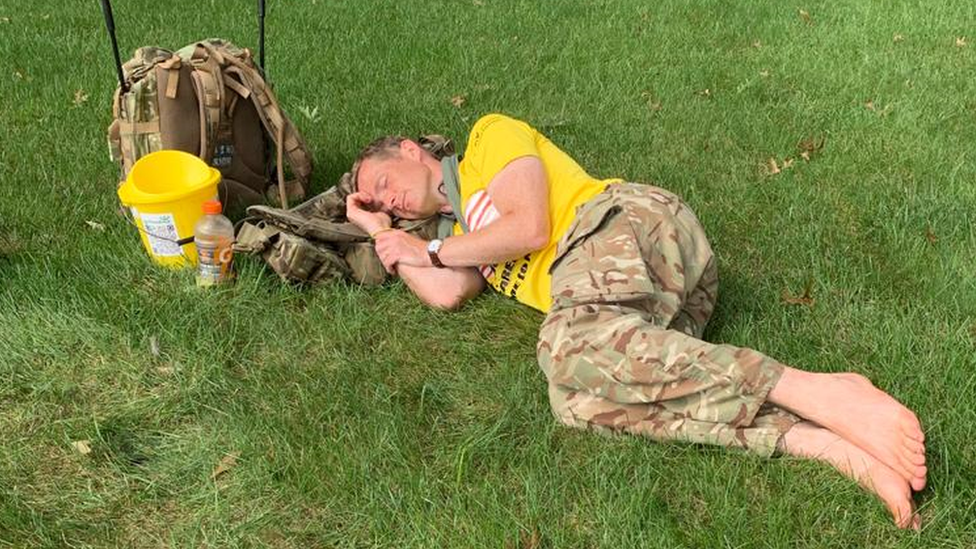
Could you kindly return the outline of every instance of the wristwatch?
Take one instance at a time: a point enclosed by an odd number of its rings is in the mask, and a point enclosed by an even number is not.
[[[443,244],[443,240],[439,239],[430,240],[427,246],[427,252],[434,267],[441,268],[446,267],[439,258],[438,254]]]

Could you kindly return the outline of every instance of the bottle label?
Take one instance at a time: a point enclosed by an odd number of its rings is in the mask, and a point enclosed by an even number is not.
[[[233,277],[232,266],[233,257],[232,240],[219,243],[197,243],[198,262],[197,285],[202,286],[210,286],[220,284],[228,281]]]

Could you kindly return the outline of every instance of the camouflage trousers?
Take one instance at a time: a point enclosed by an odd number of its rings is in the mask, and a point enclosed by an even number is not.
[[[700,340],[715,305],[718,287],[716,263],[700,222],[679,197],[661,188],[623,182],[613,185],[578,209],[576,218],[559,243],[551,272],[553,305],[541,328],[537,352],[539,363],[548,380],[551,407],[558,420],[573,427],[638,434],[658,440],[677,440],[742,448],[767,456],[772,455],[781,436],[800,419],[765,400],[782,373],[784,365],[756,351],[729,345],[716,345]]]

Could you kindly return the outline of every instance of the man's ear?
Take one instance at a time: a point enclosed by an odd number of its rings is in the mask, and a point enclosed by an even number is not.
[[[422,157],[424,151],[420,145],[412,140],[408,139],[404,139],[399,145],[402,154],[411,159],[419,161]]]

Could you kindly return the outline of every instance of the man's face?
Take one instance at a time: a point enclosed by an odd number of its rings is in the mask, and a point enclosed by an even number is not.
[[[374,206],[391,215],[405,219],[419,219],[433,215],[439,211],[439,206],[433,193],[434,175],[429,167],[421,160],[423,151],[415,151],[409,145],[401,148],[388,158],[370,158],[363,161],[359,168],[358,181],[358,189],[370,195]]]

